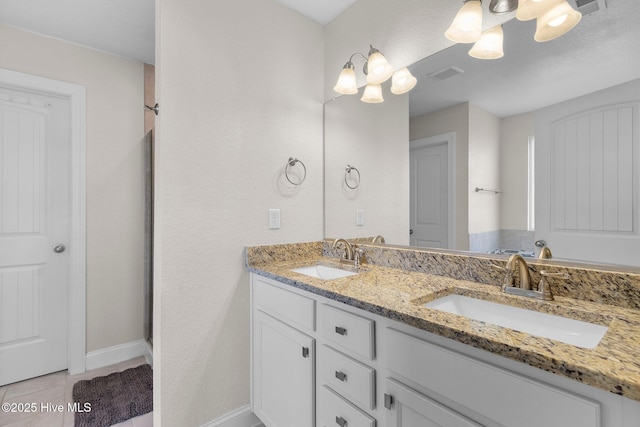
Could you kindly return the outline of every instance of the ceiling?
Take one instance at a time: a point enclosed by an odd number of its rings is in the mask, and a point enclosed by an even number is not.
[[[0,0],[0,22],[31,31],[104,51],[148,63],[154,63],[154,48],[155,0]]]
[[[0,22],[31,31],[151,64],[155,63],[155,0],[0,0]],[[280,3],[298,12],[323,25],[329,22],[357,0],[276,0]]]
[[[410,93],[410,112],[413,117],[468,101],[500,118],[527,112],[629,81],[640,77],[640,56],[637,51],[640,38],[640,27],[637,23],[640,14],[636,0],[607,0],[605,8],[590,14],[584,13],[582,20],[574,29],[555,40],[539,43],[534,41],[535,21],[522,22],[514,19],[504,24],[504,57],[496,60],[481,60],[472,58],[467,54],[472,44],[456,44],[408,67],[419,82]],[[451,66],[465,71],[446,80],[438,80],[428,75]]]

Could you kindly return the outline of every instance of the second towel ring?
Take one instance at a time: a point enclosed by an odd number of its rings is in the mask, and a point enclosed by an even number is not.
[[[291,184],[295,185],[299,185],[303,183],[306,178],[307,170],[306,172],[306,167],[303,162],[295,158],[290,157],[287,162],[284,169],[286,178]],[[302,178],[300,178],[298,182],[292,181],[291,177],[290,179],[288,168],[295,166],[296,163],[300,163],[302,167],[304,172]]]
[[[346,169],[345,170],[345,179],[344,177],[345,184],[348,188],[352,189],[356,189],[359,187],[361,176],[360,178],[360,173],[358,169],[357,168],[350,165],[347,165]],[[350,177],[352,170],[353,172],[354,170],[357,175],[357,179],[354,186],[351,186],[348,181],[349,175]]]

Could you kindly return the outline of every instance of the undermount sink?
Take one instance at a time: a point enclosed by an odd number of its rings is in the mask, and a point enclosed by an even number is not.
[[[291,271],[312,277],[324,280],[330,280],[356,275],[360,273],[352,271],[344,269],[318,264],[309,266],[293,269]]]
[[[443,311],[514,330],[559,341],[579,347],[588,349],[595,348],[608,330],[607,326],[600,325],[535,311],[506,305],[465,296],[455,294],[451,294],[422,305],[426,307]]]

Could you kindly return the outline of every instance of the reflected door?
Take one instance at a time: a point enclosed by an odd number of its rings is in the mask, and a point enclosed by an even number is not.
[[[67,313],[69,262],[69,249],[70,223],[70,101],[66,99],[0,88],[0,385],[18,381],[67,368]]]
[[[448,146],[446,142],[433,145],[425,145],[415,141],[410,151],[410,224],[412,232],[409,243],[414,246],[441,248],[449,248],[448,238],[449,219],[448,204],[449,193],[448,182]]]
[[[640,216],[638,212],[640,204],[640,104],[634,101],[640,88],[640,80],[550,107],[539,112],[536,119],[536,239],[545,240],[555,258],[559,258],[638,266],[640,247]]]

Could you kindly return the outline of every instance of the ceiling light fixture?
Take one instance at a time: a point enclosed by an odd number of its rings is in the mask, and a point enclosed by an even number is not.
[[[367,84],[360,100],[367,103],[380,103],[384,101],[382,94],[381,83],[387,81],[391,76],[392,80],[391,92],[395,94],[403,94],[411,90],[416,85],[417,80],[409,71],[406,67],[394,72],[393,68],[379,50],[370,45],[370,49],[368,57],[358,52],[351,55],[348,62],[344,65],[334,89],[337,93],[349,95],[358,93],[358,88],[356,80],[355,68],[353,62],[354,57],[359,55],[366,60],[363,68],[363,72],[367,77]]]
[[[490,0],[489,9],[493,14],[504,14],[516,11],[516,18],[522,21],[537,19],[537,27],[534,39],[539,42],[552,40],[566,33],[576,26],[581,19],[582,14],[576,10],[565,0]],[[463,5],[456,15],[451,25],[444,34],[446,38],[457,43],[475,43],[469,52],[470,56],[481,59],[496,59],[504,56],[503,47],[503,31],[501,25],[486,31],[482,33],[482,0],[463,0]]]

